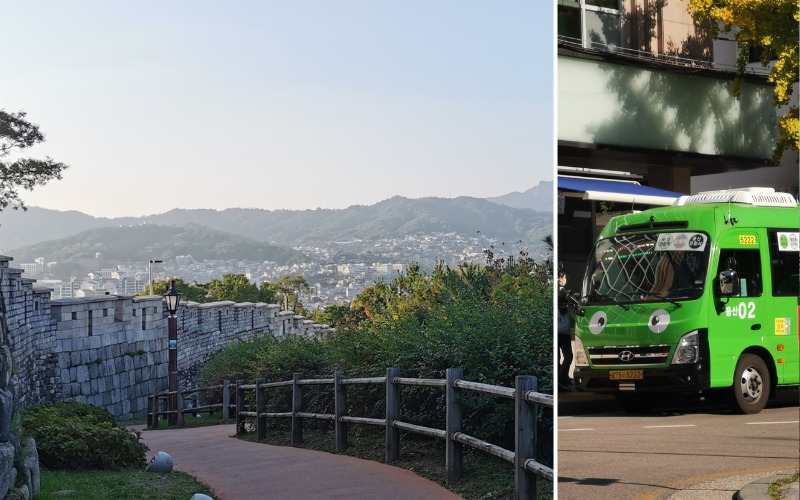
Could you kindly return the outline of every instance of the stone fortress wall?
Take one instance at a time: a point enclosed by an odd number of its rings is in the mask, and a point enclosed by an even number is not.
[[[14,361],[17,398],[22,406],[65,400],[74,400],[105,408],[120,419],[144,417],[147,409],[147,395],[167,390],[168,367],[167,313],[161,296],[129,296],[113,295],[80,299],[50,300],[50,288],[37,288],[35,280],[22,277],[22,270],[10,266],[11,257],[0,256],[0,297],[5,306],[0,312],[8,326],[8,342]],[[180,304],[177,315],[179,384],[185,389],[184,383],[203,361],[235,339],[247,339],[257,335],[272,335],[278,338],[296,335],[323,337],[330,333],[330,328],[280,309],[278,304],[222,302],[202,304],[190,302]]]

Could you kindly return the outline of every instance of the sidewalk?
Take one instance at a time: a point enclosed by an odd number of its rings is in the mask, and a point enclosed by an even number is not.
[[[332,454],[297,448],[266,445],[235,439],[235,425],[214,426],[154,431],[143,430],[143,426],[135,426],[142,434],[142,440],[149,446],[148,461],[159,451],[167,452],[172,458],[175,470],[190,474],[212,489],[215,500],[310,499],[361,499],[404,500],[409,498],[437,500],[460,498],[443,487],[404,469],[348,456]]]

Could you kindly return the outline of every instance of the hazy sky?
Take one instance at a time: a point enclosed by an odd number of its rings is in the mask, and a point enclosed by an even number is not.
[[[27,112],[29,120],[40,125],[47,141],[26,154],[35,157],[49,156],[70,166],[62,179],[22,195],[28,205],[114,217],[159,213],[175,208],[210,208],[249,207],[269,209],[343,208],[357,204],[368,205],[396,195],[408,197],[494,196],[525,190],[553,177],[553,2],[525,0],[362,0],[52,2],[4,2],[0,35],[0,110]]]

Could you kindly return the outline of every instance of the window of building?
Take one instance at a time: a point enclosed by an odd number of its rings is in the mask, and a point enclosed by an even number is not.
[[[621,37],[622,13],[621,2],[617,0],[557,0],[558,38],[560,42],[598,50],[615,50],[620,43]]]
[[[765,50],[763,47],[757,46],[750,46],[748,52],[749,52],[748,63],[760,63]],[[777,54],[774,50],[770,49],[766,57],[770,60],[777,60]]]

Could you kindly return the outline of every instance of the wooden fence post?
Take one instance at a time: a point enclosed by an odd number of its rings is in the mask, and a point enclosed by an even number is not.
[[[302,411],[302,386],[298,384],[298,381],[302,379],[302,373],[294,373],[293,376],[292,418],[292,446],[299,447],[302,443],[302,418],[298,417],[297,414]]]
[[[177,427],[184,427],[184,414],[183,410],[184,406],[184,401],[182,392],[178,388],[176,396],[176,409],[177,413],[176,417]]]
[[[223,381],[222,398],[222,423],[227,424],[229,420],[230,416],[230,380],[227,379]]]
[[[536,423],[537,405],[529,403],[524,399],[525,393],[537,390],[537,378],[530,376],[517,376],[515,392],[515,424],[516,428],[514,464],[515,482],[515,498],[519,500],[526,499],[534,499],[536,495],[536,477],[524,469],[525,462],[529,459],[535,458],[536,440]]]
[[[463,370],[460,368],[448,368],[446,374],[446,483],[453,483],[459,480],[463,474],[463,464],[462,445],[453,439],[454,435],[462,430],[461,390],[455,387],[455,381],[463,378]]]
[[[341,421],[341,418],[347,414],[347,399],[346,386],[340,382],[344,373],[343,371],[336,371],[334,375],[335,430],[336,452],[341,453],[347,449],[347,423]]]
[[[154,429],[153,421],[154,413],[154,405],[153,403],[154,399],[154,395],[148,395],[148,402],[147,425],[147,429]]]
[[[263,385],[265,381],[262,377],[256,380],[256,428],[257,442],[266,439],[266,416],[264,415],[266,412],[266,405]]]
[[[244,384],[244,380],[236,380],[236,434],[245,434],[244,418],[245,418],[242,414],[244,411],[244,390],[241,388]]]
[[[399,384],[394,384],[393,379],[400,376],[399,368],[387,368],[386,387],[386,462],[391,463],[399,460],[400,448],[400,434],[398,429],[393,426],[393,422],[400,419],[400,388]]]

